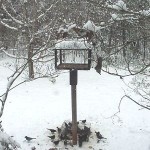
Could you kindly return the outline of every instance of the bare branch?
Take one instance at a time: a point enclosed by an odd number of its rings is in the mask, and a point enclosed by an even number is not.
[[[29,58],[25,57],[18,56],[20,57],[18,57],[14,55],[10,54],[4,50],[1,51],[3,52],[9,57],[16,59],[26,59],[27,60]]]
[[[32,23],[38,20],[39,20],[45,16],[53,7],[55,5],[60,1],[58,0],[48,8],[45,12],[46,13],[43,13],[35,19],[29,22],[31,22]]]
[[[23,25],[24,23],[22,21],[18,20],[11,15],[7,10],[5,6],[2,4],[2,7],[3,9],[7,14],[10,18],[18,24]]]
[[[18,31],[19,30],[15,27],[13,27],[7,24],[2,21],[0,21],[1,24],[6,27],[10,29]]]
[[[126,97],[135,103],[143,108],[148,109],[146,110],[150,110],[150,108],[141,104],[129,96],[127,95],[124,96]]]

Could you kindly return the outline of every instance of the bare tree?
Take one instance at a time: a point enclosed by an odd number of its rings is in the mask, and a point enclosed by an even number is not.
[[[140,106],[149,110],[149,103],[150,99],[149,95],[149,81],[144,79],[149,78],[150,62],[149,60],[150,56],[150,51],[149,47],[150,43],[150,30],[149,26],[150,22],[149,15],[150,17],[150,12],[147,6],[148,1],[144,0],[145,1],[129,1],[126,3],[122,1],[122,4],[117,2],[111,3],[106,2],[106,4],[102,6],[97,4],[99,2],[91,1],[94,5],[98,5],[95,7],[103,8],[107,9],[110,15],[110,21],[108,18],[107,24],[108,22],[107,30],[101,31],[102,32],[108,33],[101,38],[105,39],[110,39],[105,41],[105,51],[102,51],[98,46],[99,50],[96,51],[103,56],[103,65],[104,63],[103,71],[104,71],[110,74],[119,76],[122,79],[127,76],[135,76],[136,80],[132,81],[132,85],[130,88],[135,94],[140,96],[141,99],[135,99],[131,96],[126,93],[124,97],[128,98]],[[109,72],[109,66],[115,67],[114,72]],[[119,73],[119,69],[127,70],[126,71],[127,74]],[[108,48],[109,53],[106,53]],[[107,38],[107,34],[109,37]]]
[[[50,28],[50,26],[55,24],[55,19],[50,18],[52,16],[48,17],[46,16],[50,14],[54,12],[53,11],[55,5],[58,1],[51,2],[51,3],[47,9],[46,7],[46,3],[44,8],[44,2],[41,2],[43,1],[38,2],[34,0],[32,2],[30,1],[23,1],[25,0],[18,2],[14,3],[11,1],[7,1],[3,2],[1,7],[6,15],[6,18],[5,18],[1,21],[1,25],[10,30],[14,30],[18,33],[17,36],[17,40],[20,40],[20,38],[24,39],[23,42],[24,52],[25,50],[28,58],[29,78],[34,78],[34,65],[32,57],[34,52],[39,50],[42,48],[46,50],[47,47],[50,42],[52,32],[53,29]],[[8,24],[5,20],[7,18],[13,20]],[[42,5],[43,7],[40,6]]]

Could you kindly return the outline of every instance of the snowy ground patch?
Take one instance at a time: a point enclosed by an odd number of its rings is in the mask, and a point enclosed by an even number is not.
[[[118,116],[110,117],[118,111],[118,106],[120,99],[124,94],[123,88],[124,90],[126,88],[122,81],[119,77],[114,77],[102,72],[100,76],[95,70],[91,69],[90,71],[79,71],[78,75],[77,96],[78,120],[82,120],[86,118],[91,124],[92,131],[100,131],[103,136],[107,138],[107,140],[98,143],[93,139],[97,136],[93,134],[88,143],[83,143],[83,147],[73,146],[75,147],[68,146],[68,150],[77,150],[79,149],[86,150],[90,149],[99,150],[150,150],[150,125],[149,111],[142,109],[127,99],[123,100],[121,107],[121,111]],[[21,85],[10,92],[6,104],[2,120],[2,124],[5,132],[12,136],[21,146],[22,150],[29,150],[33,147],[36,147],[36,150],[48,150],[54,146],[54,145],[47,136],[50,134],[47,128],[55,128],[60,125],[66,120],[71,120],[71,91],[69,83],[69,72],[66,71],[56,78],[56,82],[54,83],[50,82],[48,78],[35,80]],[[0,65],[0,94],[2,94],[7,83],[7,77],[13,72],[2,65]],[[25,136],[29,136],[37,138],[30,142],[25,141]],[[63,144],[59,142],[58,148],[65,149]],[[19,78],[18,82],[22,80]],[[2,64],[1,60],[0,64]]]

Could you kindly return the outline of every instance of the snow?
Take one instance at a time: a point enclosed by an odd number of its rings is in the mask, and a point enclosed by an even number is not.
[[[112,14],[111,15],[111,20],[117,20],[115,21],[124,20],[125,20],[133,22],[131,21],[136,20],[139,18],[133,16],[131,13],[131,15],[129,14],[122,14],[124,15],[120,14],[114,14],[116,13]]]
[[[24,1],[24,3],[27,3],[29,1],[25,0]]]
[[[90,20],[88,20],[83,26],[82,28],[88,30],[95,32],[99,31],[99,30],[103,28],[99,26],[97,26]],[[62,26],[58,29],[58,33],[64,32],[68,32],[73,28],[77,26],[78,25],[74,24],[70,23],[72,24],[67,24]],[[104,23],[103,21],[102,25]]]
[[[121,0],[117,1],[115,4],[111,5],[107,5],[108,8],[110,8],[118,10],[123,10],[127,11],[127,8],[125,3]]]
[[[11,85],[14,80],[14,78],[12,77],[10,77],[8,82],[7,85],[7,89],[9,89]]]
[[[121,112],[116,116],[112,115],[118,111],[118,106],[120,99],[124,94],[125,86],[120,78],[106,74],[103,71],[101,76],[93,69],[89,71],[78,71],[77,100],[78,120],[86,119],[90,124],[93,133],[88,143],[84,142],[81,148],[77,146],[72,147],[68,146],[68,150],[86,150],[91,149],[100,150],[98,149],[107,150],[150,150],[150,125],[149,111],[142,109],[127,99],[122,101]],[[49,79],[44,78],[30,82],[27,82],[14,89],[9,93],[2,119],[2,125],[6,133],[12,136],[14,140],[18,142],[21,146],[21,150],[29,150],[35,146],[37,150],[48,150],[54,146],[47,136],[50,134],[47,128],[55,128],[62,125],[65,120],[71,120],[71,91],[69,83],[69,71],[61,73],[59,77],[57,77],[55,83],[50,82]],[[3,66],[3,60],[0,60],[0,95],[4,92],[3,90],[7,82],[7,77],[11,75],[12,71]],[[96,141],[95,131],[99,131],[107,139],[98,143]],[[36,139],[30,142],[25,141],[25,136],[37,137]],[[59,143],[58,148],[66,149],[65,148],[62,143]],[[21,82],[24,78],[19,78],[16,82]],[[129,81],[131,77],[129,77],[124,80]]]
[[[9,148],[21,148],[20,143],[19,145],[16,141],[12,140],[14,139],[12,138],[7,134],[4,132],[0,131],[0,142],[3,142],[4,145],[5,142],[8,143]],[[3,150],[3,146],[1,145],[0,144],[0,149]]]
[[[71,24],[68,26],[68,30],[70,30],[75,27],[76,27],[76,24]]]
[[[58,33],[61,33],[63,31],[64,32],[68,32],[68,29],[64,28],[65,27],[60,27],[58,31]]]
[[[51,5],[47,10],[46,8],[46,11],[38,16],[37,19],[38,20],[44,17],[51,9],[51,7],[52,9],[54,5],[55,6],[58,2],[58,0],[56,2]],[[24,4],[25,3],[29,0],[24,0]],[[34,22],[36,20],[32,20],[29,22]]]
[[[118,16],[117,14],[111,14],[111,16],[113,20],[117,20]]]
[[[89,30],[95,32],[99,31],[101,28],[100,26],[96,26],[91,20],[88,20],[87,23],[84,24],[83,29]]]
[[[140,13],[141,14],[145,16],[150,16],[150,9],[146,10],[141,10]]]
[[[4,50],[1,51],[3,52],[8,56],[16,59],[17,57],[14,55],[10,54]]]
[[[11,19],[15,21],[17,23],[23,25],[23,22],[19,20],[18,20],[11,15],[7,10],[5,6],[2,4],[2,6],[5,11],[10,18],[11,16]]]
[[[67,25],[62,26],[58,29],[58,33],[65,32],[69,32],[72,28],[76,27],[76,24],[69,24]]]
[[[73,39],[75,40],[69,40],[61,41],[63,40],[57,41],[57,42],[55,46],[56,49],[86,49],[90,47],[91,45],[88,43],[86,43],[88,42],[83,39],[77,40]]]

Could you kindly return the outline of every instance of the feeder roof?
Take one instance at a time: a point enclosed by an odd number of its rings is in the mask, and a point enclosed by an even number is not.
[[[91,48],[91,44],[87,43],[88,42],[83,39],[79,39],[81,40],[72,40],[58,41],[55,46],[56,49],[87,49]]]

